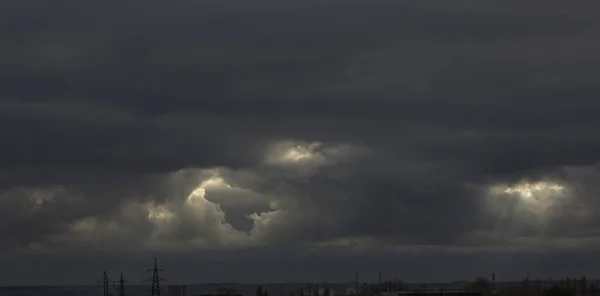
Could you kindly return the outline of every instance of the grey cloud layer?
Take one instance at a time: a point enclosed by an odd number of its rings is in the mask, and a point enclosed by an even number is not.
[[[597,16],[590,7],[584,9],[557,2],[535,9],[510,1],[501,5],[433,2],[412,4],[394,2],[342,1],[289,3],[281,2],[213,6],[191,1],[127,3],[108,1],[92,6],[74,1],[59,1],[63,4],[0,4],[1,31],[6,37],[0,57],[0,199],[3,225],[0,247],[36,249],[74,245],[84,248],[100,240],[122,250],[140,247],[214,248],[327,243],[357,246],[432,246],[497,248],[503,244],[524,248],[551,240],[560,246],[571,247],[573,237],[585,245],[595,245],[599,223],[595,220],[597,167],[600,69]],[[515,182],[524,178],[560,180],[569,186],[572,198],[540,228],[539,214],[519,210],[502,217],[485,207],[486,185],[501,182]],[[269,151],[282,140],[301,145],[320,141],[326,146],[313,160],[287,165],[268,163]],[[207,187],[202,205],[185,202],[189,194],[214,173],[213,167],[230,187]],[[176,218],[166,226],[147,217],[151,208],[162,206]],[[579,219],[568,219],[584,205],[591,212]],[[567,219],[580,227],[565,229]],[[39,194],[49,200],[38,203]]]

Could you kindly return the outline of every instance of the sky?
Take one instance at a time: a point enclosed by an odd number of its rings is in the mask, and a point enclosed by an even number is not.
[[[69,284],[95,284],[104,269],[115,276],[122,270],[133,284],[142,281],[156,256],[172,283],[232,282],[351,281],[358,270],[361,280],[374,281],[380,269],[385,279],[397,277],[407,281],[441,281],[470,279],[495,273],[498,281],[520,279],[528,272],[533,277],[600,276],[600,165],[600,100],[600,4],[593,2],[545,1],[543,5],[526,1],[470,1],[262,0],[258,1],[140,0],[119,1],[29,0],[0,2],[0,250],[0,285]]]

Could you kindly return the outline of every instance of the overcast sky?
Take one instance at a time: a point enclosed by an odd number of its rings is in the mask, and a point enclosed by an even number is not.
[[[32,0],[0,1],[0,284],[94,284],[104,268],[116,276],[122,269],[137,284],[156,255],[171,282],[194,283],[217,281],[265,282],[286,281],[350,281],[358,269],[363,280],[375,280],[379,269],[385,278],[399,277],[407,281],[460,280],[497,273],[497,280],[518,279],[527,274],[542,278],[565,276],[600,276],[600,182],[600,26],[599,3],[559,1],[477,1],[269,0],[265,1],[131,0],[126,1]]]

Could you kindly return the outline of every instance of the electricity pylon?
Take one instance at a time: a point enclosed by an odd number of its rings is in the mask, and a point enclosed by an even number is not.
[[[123,276],[123,272],[121,272],[120,282],[119,283],[118,296],[126,296],[125,289],[125,285],[124,283],[128,281],[125,281]]]
[[[114,285],[114,281],[110,281],[107,275],[106,271],[103,272],[103,277],[102,281],[97,281],[97,285],[103,284],[103,296],[111,296],[109,293],[109,283],[113,282],[113,287]]]
[[[158,268],[158,266],[156,258],[154,258],[154,265],[153,269],[149,269],[148,271],[152,271],[154,273],[153,274],[152,278],[147,280],[148,281],[152,281],[152,285],[150,289],[149,290],[151,294],[151,296],[160,296],[161,294],[160,282],[166,280],[166,279],[159,277],[159,272],[164,270]]]

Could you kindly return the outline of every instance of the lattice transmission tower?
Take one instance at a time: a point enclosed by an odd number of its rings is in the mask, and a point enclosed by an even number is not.
[[[154,258],[154,265],[153,269],[149,269],[148,271],[152,271],[154,273],[153,274],[152,278],[151,278],[146,281],[152,281],[152,285],[149,291],[151,295],[152,296],[160,296],[161,294],[160,282],[167,280],[159,276],[159,272],[163,271],[165,271],[159,268],[158,267],[157,260],[158,259]]]
[[[121,276],[120,278],[118,292],[118,296],[126,296],[125,289],[125,282],[127,282],[125,279],[124,281],[123,272],[121,272]]]
[[[109,294],[109,284],[112,283],[114,287],[114,281],[110,281],[107,275],[106,271],[104,271],[103,274],[103,278],[101,281],[97,281],[97,285],[103,284],[103,296],[111,296],[111,294]]]

